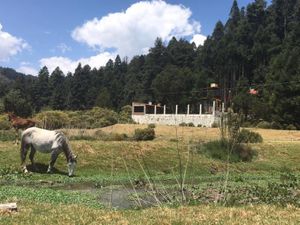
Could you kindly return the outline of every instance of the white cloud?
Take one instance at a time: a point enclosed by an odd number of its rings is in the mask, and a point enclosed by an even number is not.
[[[2,26],[0,23],[0,61],[8,61],[10,58],[11,57],[19,53],[24,49],[29,47],[28,45],[23,39],[15,37],[12,35],[6,32],[2,31]]]
[[[190,42],[192,42],[190,43],[194,42],[198,48],[199,45],[203,45],[205,40],[207,39],[207,37],[201,34],[195,34],[191,40]]]
[[[71,47],[67,46],[65,43],[61,43],[57,46],[57,50],[58,48],[63,54],[67,52],[67,51],[71,51],[72,50]]]
[[[82,58],[78,60],[71,60],[70,58],[64,57],[56,57],[58,56],[48,58],[44,58],[40,60],[40,67],[47,66],[48,69],[50,73],[58,66],[59,66],[62,71],[66,74],[69,72],[74,72],[79,63],[83,64],[81,65],[83,66],[87,64],[92,68],[96,67],[97,68],[98,68],[105,65],[109,59],[113,59],[117,56],[113,54],[108,52],[104,52],[99,54],[98,55],[87,58]]]
[[[108,14],[108,15],[101,18],[95,18],[86,22],[81,26],[77,27],[72,33],[72,37],[77,41],[84,43],[91,47],[101,51],[113,48],[119,54],[124,57],[125,56],[132,57],[133,55],[145,53],[145,50],[152,46],[156,38],[159,37],[164,41],[170,40],[173,36],[177,37],[185,37],[192,36],[200,32],[200,23],[195,21],[191,20],[191,10],[181,5],[174,5],[158,0],[153,1],[141,1],[130,6],[126,11]]]
[[[17,70],[19,72],[23,73],[27,75],[29,74],[35,76],[39,75],[38,74],[38,71],[34,68],[29,66],[24,65],[20,66]]]

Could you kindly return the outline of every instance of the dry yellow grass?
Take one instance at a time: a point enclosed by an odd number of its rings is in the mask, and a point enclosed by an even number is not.
[[[177,130],[177,134],[179,138],[189,139],[193,139],[195,138],[205,140],[217,139],[220,135],[220,131],[219,128],[214,128],[192,127],[185,127],[160,125],[156,125],[155,130],[157,137],[172,138],[176,138],[176,128]],[[279,130],[251,128],[250,130],[260,133],[263,137],[265,141],[300,141],[300,131]],[[140,128],[144,128],[148,125],[130,124],[117,124],[109,127],[102,128],[103,131],[110,132],[124,133],[129,134],[133,134],[135,129]]]
[[[27,224],[33,225],[38,224],[119,224],[142,224],[144,225],[151,224],[201,224],[284,224],[291,225],[300,223],[300,209],[295,207],[290,207],[284,208],[264,205],[240,207],[223,207],[210,205],[202,206],[171,208],[153,208],[142,210],[117,211],[111,210],[93,209],[88,207],[76,205],[55,205],[40,203],[35,203],[21,202],[19,212],[11,214],[0,214],[0,224]]]

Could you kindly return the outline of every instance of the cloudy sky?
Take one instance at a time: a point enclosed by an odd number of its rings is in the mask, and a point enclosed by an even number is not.
[[[13,68],[26,74],[36,75],[41,67],[45,65],[52,71],[58,65],[65,73],[69,71],[73,72],[79,62],[98,68],[106,63],[110,58],[114,59],[118,53],[122,58],[126,56],[130,59],[134,55],[147,53],[149,48],[153,46],[156,37],[161,37],[166,43],[171,37],[184,38],[199,45],[203,44],[206,37],[212,33],[215,23],[219,20],[226,21],[232,4],[232,0],[172,0],[163,1],[159,0],[148,1],[118,0],[11,0],[1,0],[0,5],[0,66]],[[239,6],[246,6],[251,0],[238,0]]]

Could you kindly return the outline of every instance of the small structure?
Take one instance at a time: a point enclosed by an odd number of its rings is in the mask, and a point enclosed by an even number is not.
[[[215,100],[209,103],[213,105],[206,106],[209,104],[207,102],[205,105],[207,109],[204,113],[204,108],[202,104],[199,104],[199,110],[197,114],[192,114],[190,110],[190,105],[187,105],[185,113],[178,113],[178,105],[175,106],[175,113],[167,114],[166,111],[166,105],[162,106],[159,104],[152,104],[152,102],[146,103],[148,104],[144,103],[132,102],[132,118],[136,123],[145,124],[151,124],[178,125],[184,123],[188,124],[192,124],[195,126],[211,127],[215,123],[219,123],[221,113],[224,112],[224,103]]]

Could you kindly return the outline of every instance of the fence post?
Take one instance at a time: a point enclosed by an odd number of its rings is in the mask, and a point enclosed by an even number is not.
[[[178,112],[178,105],[176,105],[175,109],[175,113],[177,116]]]
[[[164,116],[166,113],[166,105],[164,105]]]
[[[215,115],[216,105],[216,101],[213,101],[213,105],[212,114]]]
[[[199,113],[201,116],[202,114],[202,104],[200,104]]]
[[[187,115],[189,115],[190,107],[189,103],[187,106]]]

